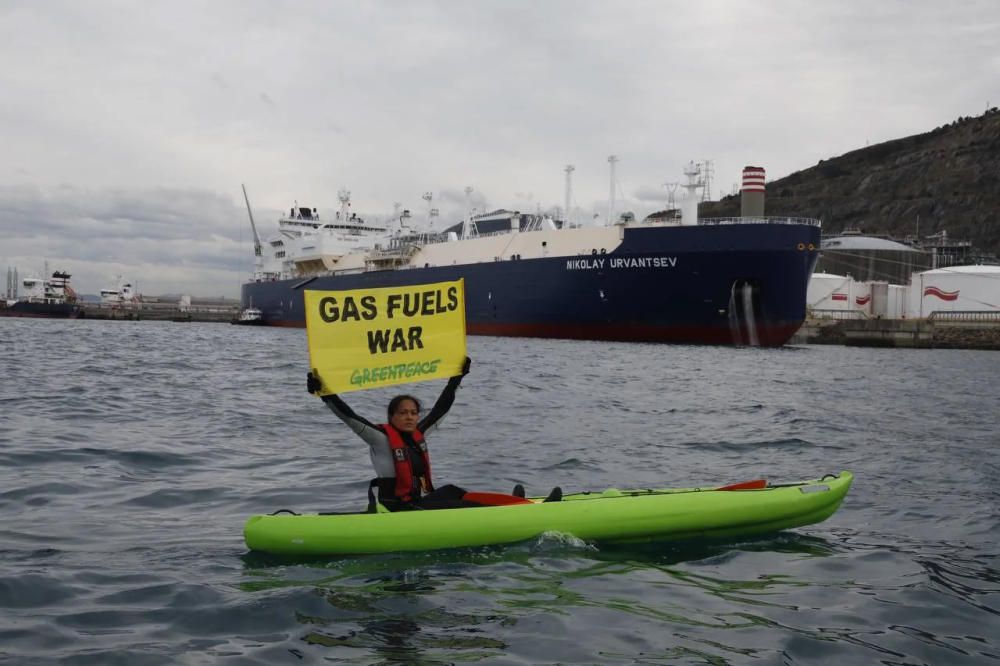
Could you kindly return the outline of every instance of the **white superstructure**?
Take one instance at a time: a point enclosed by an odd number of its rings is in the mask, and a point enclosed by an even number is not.
[[[350,211],[350,192],[343,189],[337,192],[341,205],[333,221],[322,220],[315,208],[293,206],[287,216],[282,216],[278,222],[278,233],[262,242],[257,239],[255,230],[255,263],[254,280],[265,281],[297,277],[305,277],[338,270],[345,255],[368,252],[388,239],[389,229],[381,224],[369,224]]]
[[[7,305],[12,305],[17,302],[21,302],[41,304],[59,304],[76,301],[76,294],[69,285],[69,273],[55,271],[50,279],[31,277],[25,277],[20,282],[21,290],[17,297],[7,300]]]
[[[640,226],[676,226],[676,220],[651,217],[638,222],[631,214],[625,214],[603,226],[581,226],[558,221],[543,213],[529,214],[504,209],[473,215],[468,201],[473,188],[466,187],[467,213],[462,222],[439,233],[432,229],[437,210],[430,207],[433,196],[429,192],[422,195],[428,207],[424,229],[416,228],[409,210],[398,211],[387,223],[368,223],[351,211],[350,192],[344,189],[339,190],[340,209],[333,220],[322,220],[316,208],[294,206],[278,222],[278,233],[263,241],[258,237],[248,198],[247,206],[255,243],[254,281],[261,282],[328,275],[562,256],[573,257],[609,254],[622,243],[625,228]],[[692,163],[685,169],[687,191],[681,225],[699,225],[696,190],[705,186],[699,168]],[[703,223],[764,223],[766,218],[722,219]],[[610,161],[613,176],[616,159],[613,155]],[[608,215],[614,215],[611,202]]]
[[[138,305],[141,301],[141,297],[136,291],[132,284],[124,282],[123,278],[119,275],[116,280],[116,286],[108,288],[100,289],[101,305],[126,307]]]

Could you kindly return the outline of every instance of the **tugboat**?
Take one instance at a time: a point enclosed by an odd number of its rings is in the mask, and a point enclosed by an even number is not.
[[[70,273],[55,271],[49,279],[29,277],[22,280],[20,285],[25,290],[22,296],[0,301],[0,316],[13,317],[57,318],[80,318],[84,316],[83,310],[77,303],[77,295],[69,285]]]
[[[260,309],[252,307],[248,307],[240,310],[239,314],[230,322],[235,325],[254,326],[265,325],[263,313]]]

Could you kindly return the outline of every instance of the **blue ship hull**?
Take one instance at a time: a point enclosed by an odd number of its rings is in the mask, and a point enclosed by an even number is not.
[[[467,331],[474,335],[514,336],[675,343],[783,345],[793,336],[805,318],[806,290],[820,243],[820,227],[805,224],[771,223],[626,228],[622,243],[609,254],[549,257],[246,283],[242,288],[242,305],[260,308],[268,325],[303,327],[304,321],[303,290],[343,290],[403,286],[465,278]]]
[[[51,318],[73,319],[83,316],[83,310],[77,304],[63,303],[31,303],[22,301],[9,306],[0,307],[0,317]]]

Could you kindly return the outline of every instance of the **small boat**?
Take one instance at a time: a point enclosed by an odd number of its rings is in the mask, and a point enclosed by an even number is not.
[[[248,307],[240,310],[237,316],[230,322],[235,325],[264,325],[265,323],[263,313],[260,309],[252,307]]]
[[[608,490],[563,495],[560,501],[512,498],[511,502],[484,507],[418,511],[330,514],[295,514],[284,512],[250,517],[243,530],[246,543],[251,550],[281,555],[351,555],[483,546],[524,541],[550,531],[569,534],[586,541],[598,543],[632,543],[750,537],[821,522],[834,513],[841,504],[854,478],[848,471],[814,480],[772,485],[763,480],[721,487],[676,489]]]

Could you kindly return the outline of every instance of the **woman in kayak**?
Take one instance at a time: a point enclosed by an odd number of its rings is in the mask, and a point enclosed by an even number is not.
[[[455,508],[470,505],[462,500],[467,491],[454,485],[447,485],[435,489],[432,480],[430,461],[424,435],[441,421],[454,402],[456,391],[471,365],[471,360],[467,357],[464,362],[461,374],[451,377],[430,412],[420,419],[421,404],[417,399],[409,395],[398,395],[388,405],[388,423],[377,425],[358,415],[336,394],[321,396],[329,408],[369,445],[371,458],[377,477],[369,486],[378,488],[380,502],[390,510]],[[320,392],[322,384],[318,374],[311,372],[307,374],[307,388],[310,393]],[[375,501],[369,490],[370,500]]]

